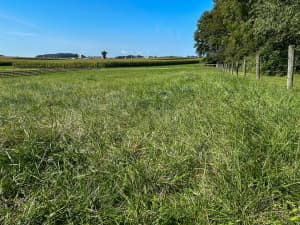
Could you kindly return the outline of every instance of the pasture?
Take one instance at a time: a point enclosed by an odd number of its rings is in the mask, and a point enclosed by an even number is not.
[[[181,65],[175,66],[124,68],[110,68],[36,76],[0,79],[0,224],[190,224],[295,224],[299,220],[300,164],[299,120],[300,116],[300,83],[297,78],[294,91],[287,91],[284,78],[263,77],[261,82],[256,82],[254,76],[237,78],[213,68],[206,68],[200,65]]]

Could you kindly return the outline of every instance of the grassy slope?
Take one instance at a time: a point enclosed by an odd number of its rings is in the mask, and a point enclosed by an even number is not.
[[[211,69],[203,69],[196,65],[158,68],[144,68],[110,69],[46,76],[0,79],[0,223],[7,224],[112,224],[286,224],[298,219],[300,190],[299,105],[299,91],[286,92],[284,79],[277,78],[276,84],[267,84],[270,78],[258,85],[252,78],[238,79]]]

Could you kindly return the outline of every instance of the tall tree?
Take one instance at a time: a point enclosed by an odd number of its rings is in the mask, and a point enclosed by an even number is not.
[[[279,65],[283,63],[282,58],[287,57],[287,46],[291,44],[298,46],[300,45],[300,0],[250,0],[246,1],[242,0],[215,0],[213,9],[204,13],[200,18],[197,24],[197,29],[194,36],[195,40],[195,49],[198,54],[207,56],[208,60],[216,62],[220,61],[223,62],[235,60],[239,60],[247,56],[254,56],[258,51],[265,55],[263,65],[268,65],[283,70]]]
[[[208,11],[206,11],[201,17],[198,22],[197,27],[197,29],[194,35],[196,52],[201,56],[204,56],[209,55],[211,48],[210,49],[209,39],[210,35],[211,35],[209,31],[210,31],[210,25],[212,22],[212,16],[210,12]]]
[[[106,52],[105,50],[101,52],[102,58],[105,59],[107,58],[107,53],[108,55],[107,50]]]
[[[297,0],[282,1],[284,0],[259,0],[254,9],[255,13],[252,19],[254,23],[253,29],[257,39],[261,54],[264,55],[264,69],[270,71],[270,73],[276,73],[273,71],[278,71],[277,73],[285,74],[287,67],[287,50],[289,45],[293,45],[300,46],[300,2]]]

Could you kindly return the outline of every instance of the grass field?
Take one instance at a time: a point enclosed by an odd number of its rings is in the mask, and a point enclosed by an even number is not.
[[[49,59],[27,58],[18,58],[0,57],[0,70],[2,66],[12,66],[16,68],[23,69],[35,69],[39,68],[56,69],[60,68],[67,69],[96,69],[105,68],[128,67],[135,67],[158,66],[184,65],[191,64],[199,64],[199,62],[203,60],[199,58],[163,58],[155,58],[127,59],[75,59],[77,60],[69,59]]]
[[[0,66],[0,70],[14,69],[14,67],[12,66]]]
[[[300,103],[300,83],[296,78],[296,90],[286,91],[284,78],[267,77],[257,84],[253,76],[239,79],[216,70],[195,65],[137,68],[118,68],[65,73],[39,76],[0,79],[0,224],[163,224],[167,225],[178,224],[300,224],[300,142],[299,135]]]

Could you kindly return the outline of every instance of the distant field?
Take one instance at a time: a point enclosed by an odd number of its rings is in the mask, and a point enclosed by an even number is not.
[[[296,224],[299,219],[300,167],[300,140],[299,136],[300,106],[300,79],[296,78],[296,90],[286,91],[284,78],[264,77],[260,83],[255,82],[254,76],[237,78],[214,69],[196,65],[182,65],[163,67],[115,68],[35,76],[0,79],[0,224],[225,224]]]
[[[200,62],[200,59],[180,58],[162,58],[140,59],[80,59],[82,60],[76,59],[73,60],[71,59],[52,60],[48,59],[38,59],[30,58],[26,59],[22,58],[0,58],[0,66],[13,66],[16,68],[65,68],[65,69],[69,68],[73,69],[74,68],[84,68],[89,69],[94,68],[94,69],[98,68],[121,67],[130,67],[153,66],[180,65],[183,64],[196,64]]]

